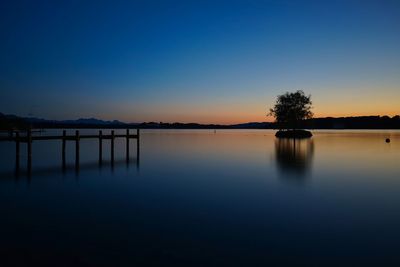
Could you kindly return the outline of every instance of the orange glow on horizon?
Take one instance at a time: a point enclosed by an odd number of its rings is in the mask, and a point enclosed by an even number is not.
[[[273,122],[274,118],[266,115],[262,116],[248,115],[236,116],[233,114],[229,116],[208,116],[197,114],[199,115],[187,114],[189,115],[175,116],[161,117],[161,116],[157,119],[149,117],[142,121],[134,120],[127,118],[122,121],[129,122],[149,122],[178,123],[188,123],[211,124],[217,124],[226,125],[239,124],[253,122]],[[387,116],[392,117],[400,114],[400,112],[391,112],[378,114],[376,113],[359,112],[357,113],[338,113],[334,114],[330,113],[318,113],[314,114],[313,118],[340,117],[347,117],[370,116]]]
[[[146,104],[133,105],[132,103],[124,102],[120,103],[116,109],[110,105],[106,110],[113,110],[114,112],[103,114],[99,114],[100,118],[108,120],[112,120],[117,119],[126,122],[156,122],[173,123],[177,122],[184,123],[217,124],[222,124],[227,125],[254,122],[273,122],[274,118],[267,115],[270,107],[275,103],[275,97],[271,96],[256,98],[244,98],[239,101],[235,99],[230,99],[212,100],[201,102],[173,102],[165,103],[157,101],[150,105]],[[365,94],[361,96],[344,96],[338,93],[330,95],[319,95],[315,92],[315,97],[312,97],[314,118],[333,117],[378,116],[387,116],[392,117],[400,114],[400,94],[396,91],[392,90],[391,94],[383,95],[379,95],[379,91],[375,91],[369,95]]]

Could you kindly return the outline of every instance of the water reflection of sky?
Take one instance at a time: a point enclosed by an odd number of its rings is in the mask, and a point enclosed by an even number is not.
[[[276,140],[273,131],[206,131],[143,130],[139,169],[136,165],[134,152],[131,164],[126,165],[124,139],[116,142],[116,163],[113,170],[107,161],[100,170],[97,165],[97,142],[82,142],[81,169],[77,174],[71,166],[64,174],[61,170],[61,143],[49,142],[44,145],[35,143],[33,153],[33,173],[30,180],[23,176],[16,179],[13,175],[14,145],[1,143],[0,211],[4,219],[0,221],[2,261],[15,257],[17,252],[23,250],[27,256],[52,262],[56,257],[76,265],[107,263],[114,266],[129,263],[153,265],[166,262],[175,265],[228,265],[233,266],[278,264],[325,265],[328,255],[335,266],[345,262],[354,265],[382,264],[388,267],[388,259],[400,264],[396,244],[400,237],[398,226],[400,222],[400,169],[397,162],[400,157],[400,132],[392,131],[315,131],[313,139],[293,142]],[[74,144],[67,146],[69,164],[74,164]],[[105,160],[109,157],[109,144],[105,142],[103,151]],[[292,186],[294,181],[302,181],[302,186]],[[391,136],[392,143],[385,143],[386,136]],[[136,148],[132,141],[131,152]]]

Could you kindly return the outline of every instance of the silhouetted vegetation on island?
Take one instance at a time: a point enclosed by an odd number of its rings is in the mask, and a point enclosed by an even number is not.
[[[213,124],[183,123],[143,122],[145,123],[126,123],[118,121],[106,121],[94,119],[85,119],[62,121],[40,119],[19,117],[14,115],[5,115],[0,112],[0,130],[22,130],[30,128],[99,128],[116,128],[131,128],[154,129],[280,129],[278,123],[274,122],[252,122],[240,124],[227,125]],[[298,128],[307,129],[400,129],[400,115],[391,117],[387,116],[373,116],[345,117],[335,118],[331,117],[321,118],[315,118],[304,120],[298,122]]]
[[[312,133],[310,131],[304,130],[295,129],[293,130],[280,130],[277,132],[276,132],[275,136],[279,138],[308,138],[312,137]]]
[[[300,123],[306,119],[311,119],[313,115],[311,111],[312,107],[311,95],[306,96],[303,91],[299,90],[293,93],[286,92],[286,93],[278,96],[274,107],[270,109],[269,115],[275,117],[275,121],[277,126],[278,126],[279,130],[276,134],[276,137],[281,138],[308,138],[312,137],[312,133],[308,131],[304,130],[298,130],[302,128]]]
[[[300,122],[306,119],[311,119],[313,115],[311,111],[312,107],[311,95],[306,96],[303,91],[299,90],[293,93],[286,92],[285,94],[278,96],[274,107],[269,110],[269,115],[275,117],[275,120],[279,128],[287,130],[289,129],[294,130],[299,128]]]

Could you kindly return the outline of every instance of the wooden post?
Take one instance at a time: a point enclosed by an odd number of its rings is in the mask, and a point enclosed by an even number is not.
[[[16,132],[16,138],[15,136],[16,146],[16,164],[15,162],[16,171],[17,175],[19,173],[20,163],[20,141],[19,132]]]
[[[75,150],[76,154],[75,163],[75,168],[78,169],[79,169],[79,138],[80,140],[79,136],[79,132],[80,131],[76,130],[76,137],[75,142],[76,140],[76,146]]]
[[[112,130],[111,133],[111,164],[114,164],[114,130]]]
[[[66,130],[63,130],[62,145],[62,168],[65,169],[66,167]]]
[[[102,130],[99,130],[99,165],[102,165]]]
[[[138,127],[137,132],[137,162],[139,162],[140,150],[140,130]]]
[[[28,175],[30,175],[32,166],[32,136],[31,129],[28,129],[27,136],[27,165]]]
[[[128,164],[129,160],[129,129],[127,129],[126,132],[126,161]]]

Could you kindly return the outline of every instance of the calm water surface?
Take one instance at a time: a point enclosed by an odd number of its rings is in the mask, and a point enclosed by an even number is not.
[[[144,130],[141,136],[140,161],[136,159],[135,142],[131,142],[131,163],[125,164],[125,139],[117,140],[114,168],[106,161],[100,169],[97,163],[98,153],[97,141],[83,140],[81,144],[81,166],[79,172],[74,171],[74,142],[67,143],[69,169],[61,172],[61,145],[59,141],[38,141],[33,144],[33,172],[30,178],[23,174],[16,178],[13,172],[15,149],[13,143],[0,143],[0,266],[31,266],[37,263],[46,266],[295,266],[400,266],[400,131],[315,131],[312,140],[280,141],[275,139],[273,131],[261,130],[185,130]],[[26,148],[21,145],[21,165],[25,168]],[[109,159],[109,141],[104,141],[104,159]],[[391,143],[384,142],[390,136]]]

